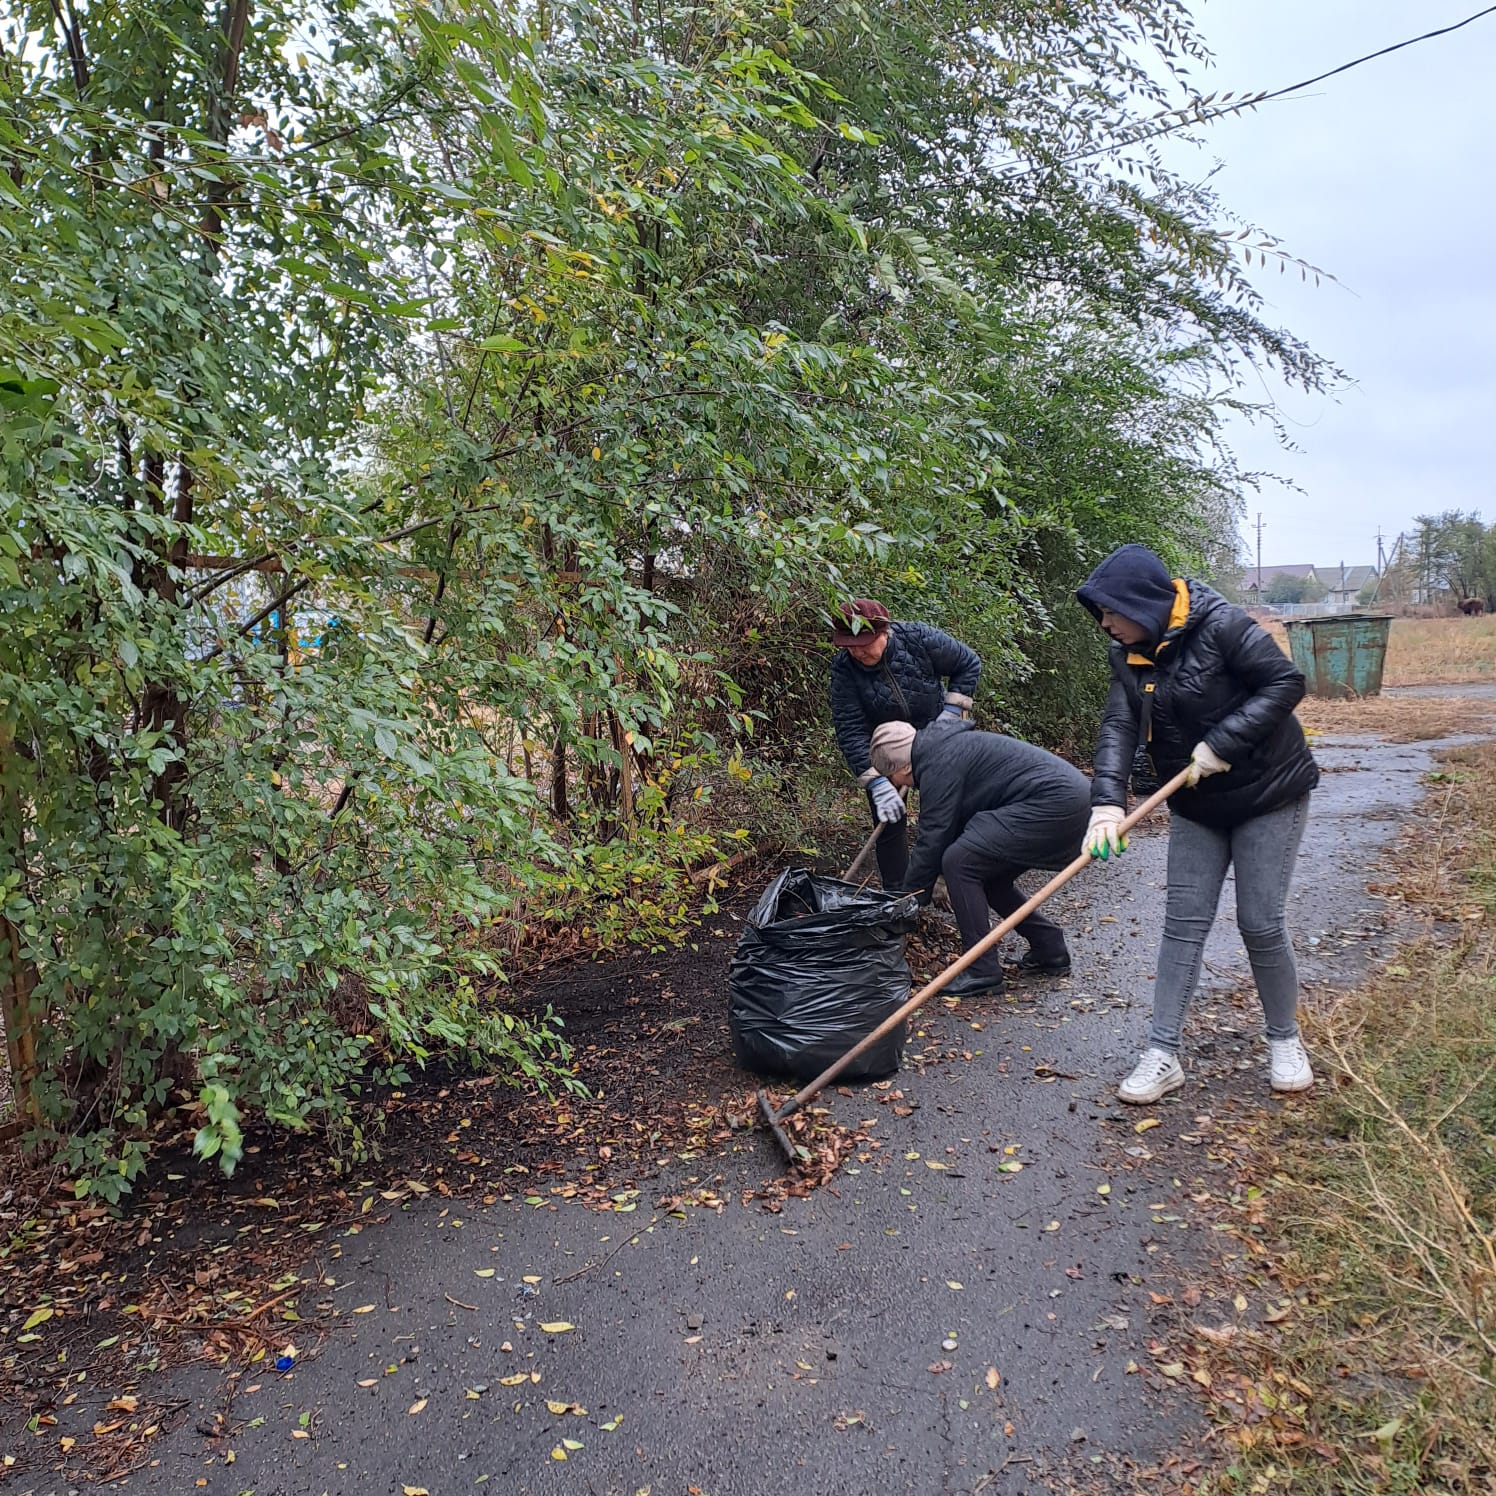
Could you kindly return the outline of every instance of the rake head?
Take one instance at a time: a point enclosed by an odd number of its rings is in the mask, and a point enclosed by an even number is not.
[[[761,1120],[766,1125],[787,1161],[793,1164],[801,1162],[805,1156],[805,1151],[791,1140],[783,1125],[783,1120],[776,1111],[771,1099],[766,1091],[760,1089],[757,1093],[757,1105]]]

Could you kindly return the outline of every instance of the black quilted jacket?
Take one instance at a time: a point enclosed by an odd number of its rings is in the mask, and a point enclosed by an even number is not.
[[[948,697],[959,698],[958,704],[969,707],[981,673],[981,661],[972,649],[935,627],[914,622],[894,621],[882,660],[872,667],[864,667],[843,650],[838,650],[831,664],[830,703],[836,739],[852,774],[861,779],[870,771],[870,739],[873,729],[884,722],[903,720],[920,729],[935,719]]]
[[[1170,811],[1207,826],[1226,829],[1298,799],[1315,787],[1320,775],[1293,710],[1305,694],[1305,678],[1272,639],[1247,613],[1201,582],[1188,581],[1188,616],[1165,632],[1151,663],[1118,643],[1110,646],[1111,683],[1095,754],[1091,804],[1126,805],[1127,782],[1139,741],[1145,682],[1154,681],[1150,750],[1159,778],[1167,780],[1188,764],[1194,746],[1203,739],[1231,768],[1171,797]]]

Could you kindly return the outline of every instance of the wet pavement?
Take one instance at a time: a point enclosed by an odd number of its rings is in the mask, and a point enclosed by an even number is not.
[[[941,1005],[918,1024],[898,1077],[828,1097],[837,1119],[865,1126],[871,1140],[832,1183],[772,1214],[739,1196],[778,1172],[769,1139],[741,1134],[715,1162],[718,1209],[693,1206],[677,1216],[651,1207],[701,1160],[667,1169],[627,1213],[597,1213],[572,1202],[404,1200],[387,1223],[330,1244],[309,1267],[342,1317],[324,1337],[311,1329],[292,1372],[181,1370],[151,1395],[190,1400],[178,1427],[153,1445],[154,1463],[117,1488],[151,1493],[274,1496],[569,1492],[613,1496],[815,1496],[819,1493],[955,1493],[1133,1489],[1131,1476],[1203,1433],[1199,1405],[1154,1369],[1186,1332],[1176,1295],[1193,1281],[1215,1321],[1231,1307],[1213,1302],[1209,1265],[1223,1244],[1190,1197],[1229,1190],[1233,1174],[1222,1120],[1262,1106],[1302,1105],[1269,1097],[1260,1021],[1226,893],[1188,1035],[1187,1087],[1153,1108],[1121,1108],[1111,1094],[1142,1042],[1161,915],[1165,836],[1140,833],[1120,862],[1091,869],[1052,901],[1072,939],[1074,976],[1001,999]],[[1394,947],[1387,908],[1365,886],[1419,797],[1430,749],[1337,737],[1316,745],[1325,772],[1301,858],[1291,913],[1310,1017],[1326,986],[1351,984]],[[86,1394],[59,1412],[58,1434],[85,1433],[99,1411]],[[237,1432],[225,1441],[203,1437],[218,1411]],[[726,1002],[716,984],[700,992],[703,1006]],[[66,1491],[44,1478],[21,1491]]]

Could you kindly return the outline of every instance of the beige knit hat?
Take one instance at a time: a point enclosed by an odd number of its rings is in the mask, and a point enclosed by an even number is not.
[[[873,767],[886,776],[910,768],[912,745],[917,731],[910,723],[903,721],[881,723],[871,735],[870,754]]]

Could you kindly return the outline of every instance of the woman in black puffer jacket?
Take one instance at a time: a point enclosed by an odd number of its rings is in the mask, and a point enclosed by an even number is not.
[[[1314,1080],[1297,1024],[1298,978],[1284,913],[1289,885],[1319,772],[1293,710],[1306,692],[1304,676],[1247,613],[1204,584],[1172,578],[1160,558],[1142,545],[1128,545],[1108,556],[1075,594],[1111,638],[1111,684],[1094,759],[1091,822],[1085,846],[1094,856],[1109,857],[1126,847],[1116,831],[1125,811],[1128,774],[1141,743],[1162,780],[1189,767],[1190,783],[1171,799],[1166,910],[1148,1046],[1117,1094],[1124,1102],[1149,1103],[1184,1084],[1178,1053],[1185,1011],[1198,983],[1204,945],[1214,920],[1226,871],[1235,866],[1238,923],[1262,1001],[1271,1055],[1271,1087],[1277,1091],[1305,1090]]]
[[[917,729],[931,724],[948,725],[962,719],[969,709],[982,669],[980,658],[966,645],[931,625],[892,620],[885,606],[874,600],[857,598],[834,615],[832,641],[837,650],[830,669],[830,704],[835,736],[850,771],[866,792],[874,820],[883,827],[874,848],[884,889],[903,889],[909,858],[905,805],[897,789],[872,767],[870,748],[872,730],[886,721],[908,721]]]

